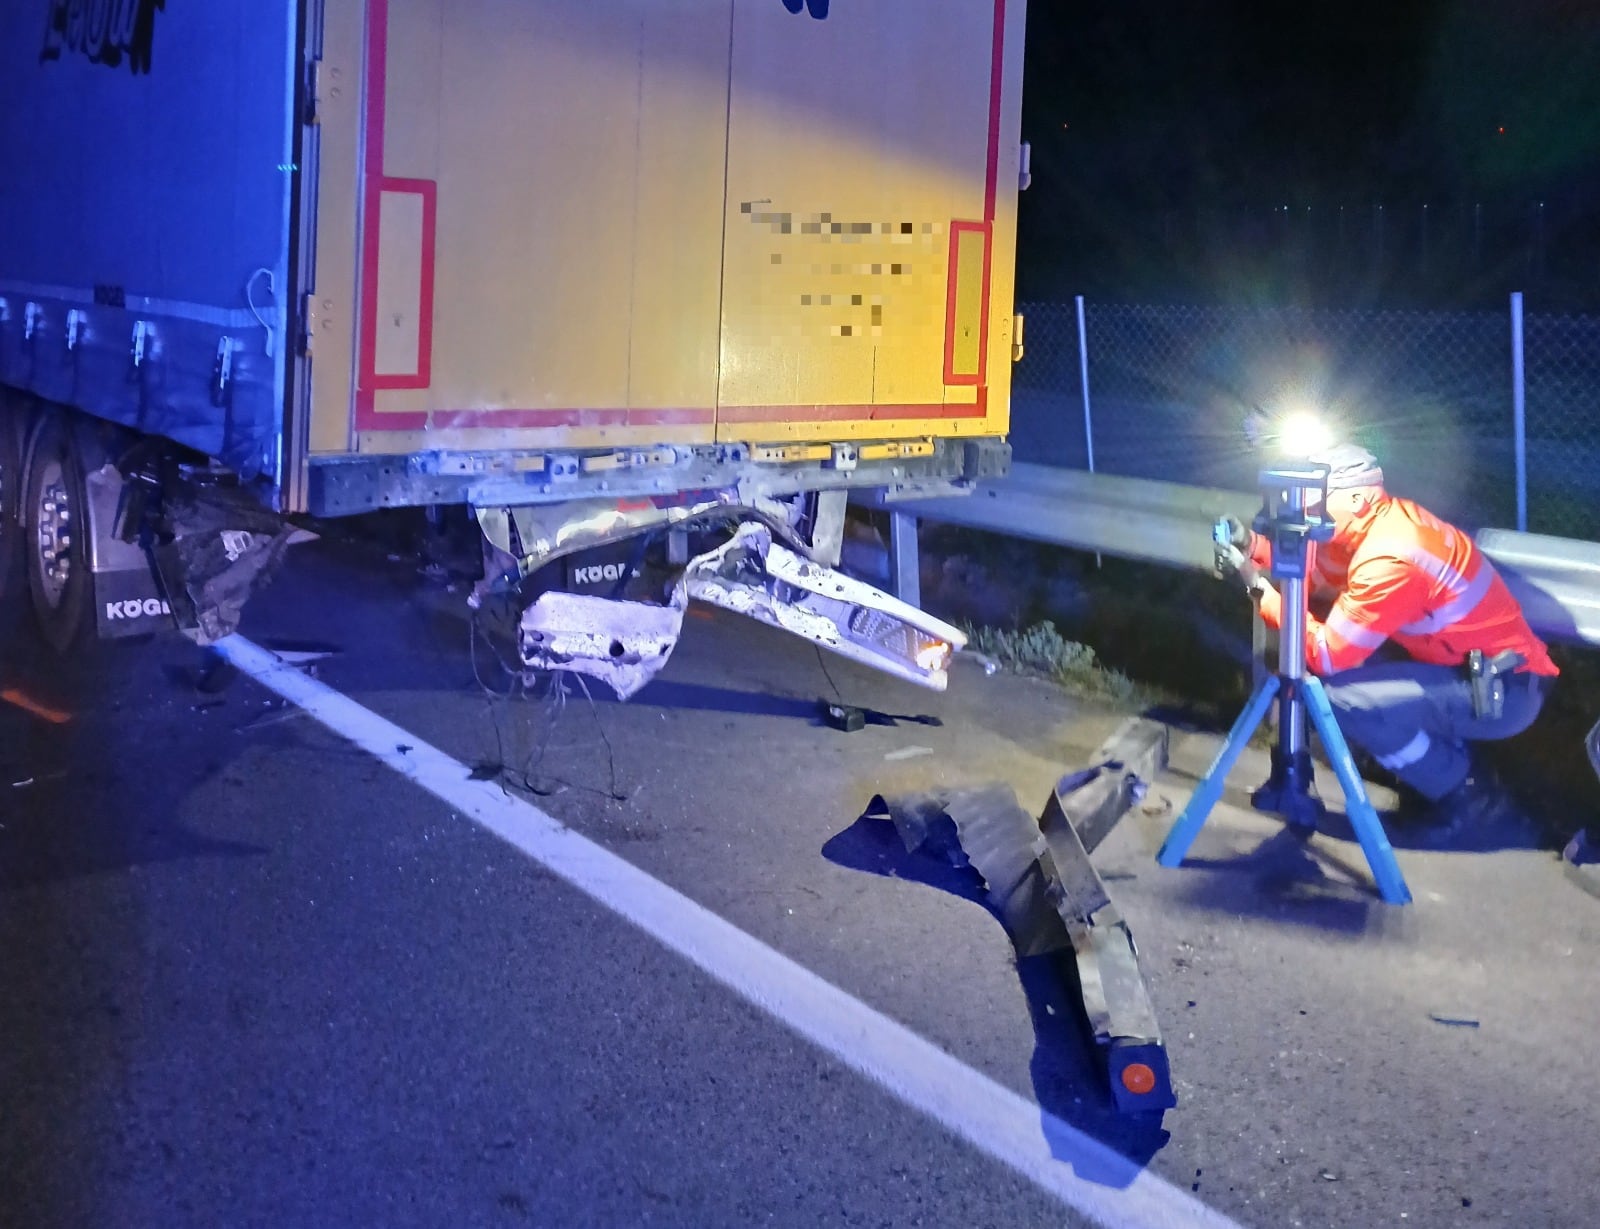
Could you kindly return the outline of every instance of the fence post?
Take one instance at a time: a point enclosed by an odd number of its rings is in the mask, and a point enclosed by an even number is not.
[[[1083,407],[1087,463],[1088,472],[1094,472],[1095,468],[1086,338],[1085,307],[1084,296],[1079,295],[1075,297],[1080,363],[1080,373]]]
[[[1510,298],[1513,416],[1517,531],[1527,533],[1527,483],[1526,460],[1524,339],[1523,316],[1523,292],[1511,292]]]

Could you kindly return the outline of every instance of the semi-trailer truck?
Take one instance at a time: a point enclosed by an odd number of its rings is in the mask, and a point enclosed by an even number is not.
[[[526,666],[583,670],[631,693],[666,660],[690,599],[740,610],[917,682],[941,687],[959,631],[837,570],[848,497],[945,494],[1006,470],[1010,369],[1023,341],[1012,307],[1017,195],[1028,171],[1020,133],[1024,0],[144,0],[14,0],[0,13],[0,595],[29,604],[54,648],[175,624],[202,644],[233,631],[244,599],[295,539],[397,508],[453,509],[477,524],[485,567],[470,602],[510,601]],[[632,566],[584,564],[585,552],[641,538],[659,552],[667,578],[648,594],[572,583]]]

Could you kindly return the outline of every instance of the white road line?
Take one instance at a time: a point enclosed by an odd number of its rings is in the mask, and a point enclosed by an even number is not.
[[[1108,1229],[1242,1229],[1237,1223],[948,1054],[518,797],[507,795],[496,782],[470,780],[468,767],[236,634],[215,646],[237,668],[625,919],[791,1029],[958,1136]]]

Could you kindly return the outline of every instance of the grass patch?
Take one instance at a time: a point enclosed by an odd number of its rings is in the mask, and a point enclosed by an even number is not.
[[[1047,620],[1014,630],[989,626],[966,626],[970,648],[1011,672],[1046,677],[1076,695],[1142,708],[1165,702],[1169,697],[1159,690],[1131,679],[1125,672],[1103,665],[1092,646],[1063,637],[1053,622]]]

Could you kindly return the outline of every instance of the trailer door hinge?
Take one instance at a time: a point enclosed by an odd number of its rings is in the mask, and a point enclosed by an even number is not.
[[[211,398],[212,404],[219,407],[225,405],[231,395],[231,387],[233,380],[233,357],[238,345],[230,336],[221,336],[219,340],[213,372],[211,388]]]
[[[149,322],[142,320],[136,320],[134,326],[132,336],[132,345],[131,352],[132,366],[137,370],[143,365],[152,330]]]
[[[317,322],[316,315],[316,301],[313,294],[307,293],[302,296],[300,343],[300,352],[303,357],[312,355]]]
[[[307,61],[306,82],[306,99],[305,124],[311,126],[320,124],[320,114],[322,62],[319,58]]]

